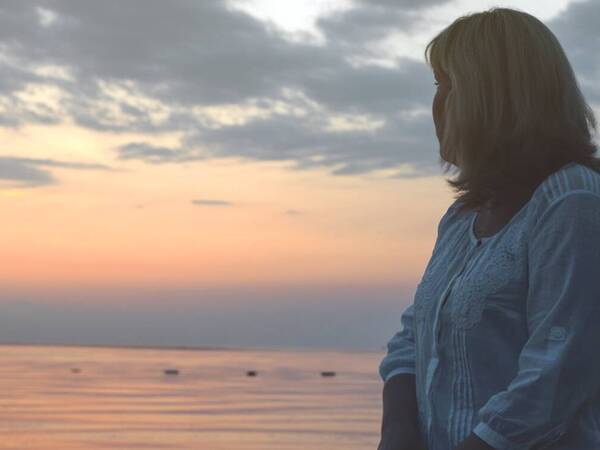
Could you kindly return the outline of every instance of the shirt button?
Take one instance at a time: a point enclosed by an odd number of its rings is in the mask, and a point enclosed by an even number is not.
[[[553,326],[550,330],[548,338],[552,340],[556,340],[561,341],[559,340],[564,340],[566,336],[566,329],[563,327],[557,326]]]

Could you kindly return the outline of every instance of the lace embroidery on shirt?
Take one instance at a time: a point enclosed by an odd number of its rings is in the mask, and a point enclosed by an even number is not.
[[[504,244],[493,250],[493,253],[480,262],[485,265],[482,269],[475,270],[471,275],[462,279],[459,286],[454,286],[451,294],[453,298],[449,305],[451,317],[456,326],[462,329],[470,328],[480,321],[486,304],[486,298],[500,289],[514,279],[515,272],[519,267],[516,256],[508,245]]]
[[[435,293],[435,287],[436,281],[432,275],[433,272],[431,262],[426,269],[421,281],[417,286],[415,293],[414,304],[414,316],[416,321],[420,324],[429,316],[433,303],[433,299],[436,298]]]

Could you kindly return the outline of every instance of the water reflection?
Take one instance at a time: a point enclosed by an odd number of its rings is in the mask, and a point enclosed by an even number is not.
[[[377,448],[381,402],[381,383],[375,370],[383,354],[376,352],[337,352],[206,350],[198,351],[86,347],[20,346],[0,346],[0,381],[4,389],[0,406],[0,437],[2,448],[11,450],[60,448],[65,450],[112,449],[202,449],[219,450],[354,449]],[[165,375],[165,369],[178,369],[177,375]],[[322,377],[322,371],[335,371],[335,376]],[[247,376],[248,370],[256,370],[256,376]]]

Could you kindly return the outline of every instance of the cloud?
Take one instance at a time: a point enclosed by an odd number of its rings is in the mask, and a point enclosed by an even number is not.
[[[423,22],[423,18],[419,14],[403,5],[405,2],[383,1],[373,2],[365,0],[357,3],[356,7],[333,14],[318,18],[315,25],[324,35],[329,45],[350,53],[358,47],[366,51],[365,44],[375,42],[384,38],[391,32],[400,30],[407,32],[417,29]],[[414,6],[427,6],[427,3],[444,3],[432,1]]]
[[[547,24],[556,35],[564,49],[573,67],[584,94],[589,101],[600,104],[600,88],[597,83],[600,76],[600,54],[597,50],[600,46],[600,34],[598,30],[598,24],[600,20],[600,3],[594,1],[572,2],[565,11]]]
[[[380,6],[391,9],[414,10],[422,9],[428,7],[439,4],[447,3],[445,1],[435,0],[355,0],[356,3],[365,7]]]
[[[46,167],[63,168],[79,170],[114,170],[108,166],[102,164],[62,161],[50,159],[44,159],[26,158],[7,156],[0,156],[0,180],[4,187],[35,187],[51,185],[58,182],[51,172],[45,169]]]
[[[234,204],[230,202],[222,200],[200,199],[194,199],[193,201],[192,199],[192,204],[202,206],[231,206]]]
[[[438,145],[430,116],[431,101],[434,94],[433,78],[424,61],[407,58],[389,58],[386,64],[372,62],[377,44],[398,33],[415,34],[430,27],[425,9],[447,3],[436,0],[423,1],[357,0],[349,8],[318,18],[315,25],[326,39],[321,43],[289,39],[283,31],[223,2],[215,0],[197,2],[148,0],[121,3],[92,1],[42,0],[26,2],[4,2],[0,7],[0,71],[0,126],[16,126],[34,122],[52,124],[67,120],[100,131],[139,133],[146,136],[118,147],[115,154],[120,161],[137,160],[150,164],[168,164],[232,156],[250,160],[290,160],[292,169],[328,168],[333,175],[358,175],[381,169],[395,170],[398,177],[428,176],[438,170]],[[594,55],[598,40],[595,24],[600,6],[593,2],[575,2],[550,24],[564,42],[579,74],[586,80],[597,80],[600,63]],[[170,148],[151,143],[153,134],[177,131],[182,137],[180,143]],[[585,93],[597,102],[600,94],[591,82],[584,84]]]
[[[124,160],[141,160],[148,163],[155,164],[178,162],[187,161],[196,159],[203,159],[202,155],[190,155],[187,151],[180,149],[175,149],[162,146],[156,146],[142,142],[131,142],[117,147],[118,158]]]
[[[264,120],[258,119],[242,125],[216,129],[205,129],[191,134],[184,140],[184,147],[206,146],[207,150],[222,157],[227,156],[245,157],[255,160],[290,160],[294,162],[292,169],[301,170],[319,167],[331,167],[334,174],[358,174],[380,169],[386,169],[402,163],[411,164],[428,172],[437,163],[431,159],[438,152],[429,117],[423,114],[407,117],[400,117],[373,131],[354,131],[336,132],[323,128],[325,117],[316,113],[303,122],[287,115],[276,115]]]
[[[15,187],[34,187],[55,184],[56,180],[52,174],[48,171],[40,168],[33,164],[23,161],[18,158],[4,157],[0,157],[0,179],[4,186]]]
[[[117,5],[105,2],[49,0],[3,4],[0,16],[0,36],[5,38],[0,61],[8,76],[3,78],[0,93],[6,105],[5,123],[14,126],[29,122],[57,122],[70,118],[82,126],[104,131],[153,133],[165,131],[181,131],[184,137],[178,148],[156,147],[150,140],[127,143],[116,150],[120,160],[140,160],[150,164],[175,163],[231,155],[254,159],[285,159],[294,162],[297,170],[320,166],[329,167],[334,174],[363,173],[376,168],[407,163],[417,167],[433,155],[427,127],[403,127],[389,122],[402,119],[403,114],[427,108],[432,89],[425,64],[408,59],[397,60],[395,67],[354,64],[351,57],[368,53],[368,41],[382,37],[389,31],[411,25],[410,14],[401,9],[382,4],[377,8],[361,3],[338,17],[323,18],[318,24],[328,38],[325,45],[289,41],[284,34],[241,11],[229,8],[221,1],[177,2],[145,1],[142,9],[136,1]],[[35,84],[59,89],[54,107],[38,108],[36,116],[17,95]],[[230,123],[240,106],[261,110],[261,115]],[[386,124],[380,139],[373,135],[368,123]],[[428,143],[417,147],[406,147],[422,140]],[[288,143],[281,127],[290,133]],[[371,37],[360,42],[360,35]],[[404,6],[418,7],[414,2]]]

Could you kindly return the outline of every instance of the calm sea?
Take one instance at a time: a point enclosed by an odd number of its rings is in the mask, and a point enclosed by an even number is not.
[[[135,449],[290,450],[294,449],[329,450],[376,449],[379,435],[382,384],[376,371],[383,352],[358,352],[275,350],[181,350],[93,347],[0,345],[0,448],[14,450],[39,449],[81,450],[86,449]],[[165,374],[164,369],[178,369],[178,375]],[[323,377],[321,371],[335,371],[335,376]],[[246,376],[249,370],[256,370],[256,376]]]

